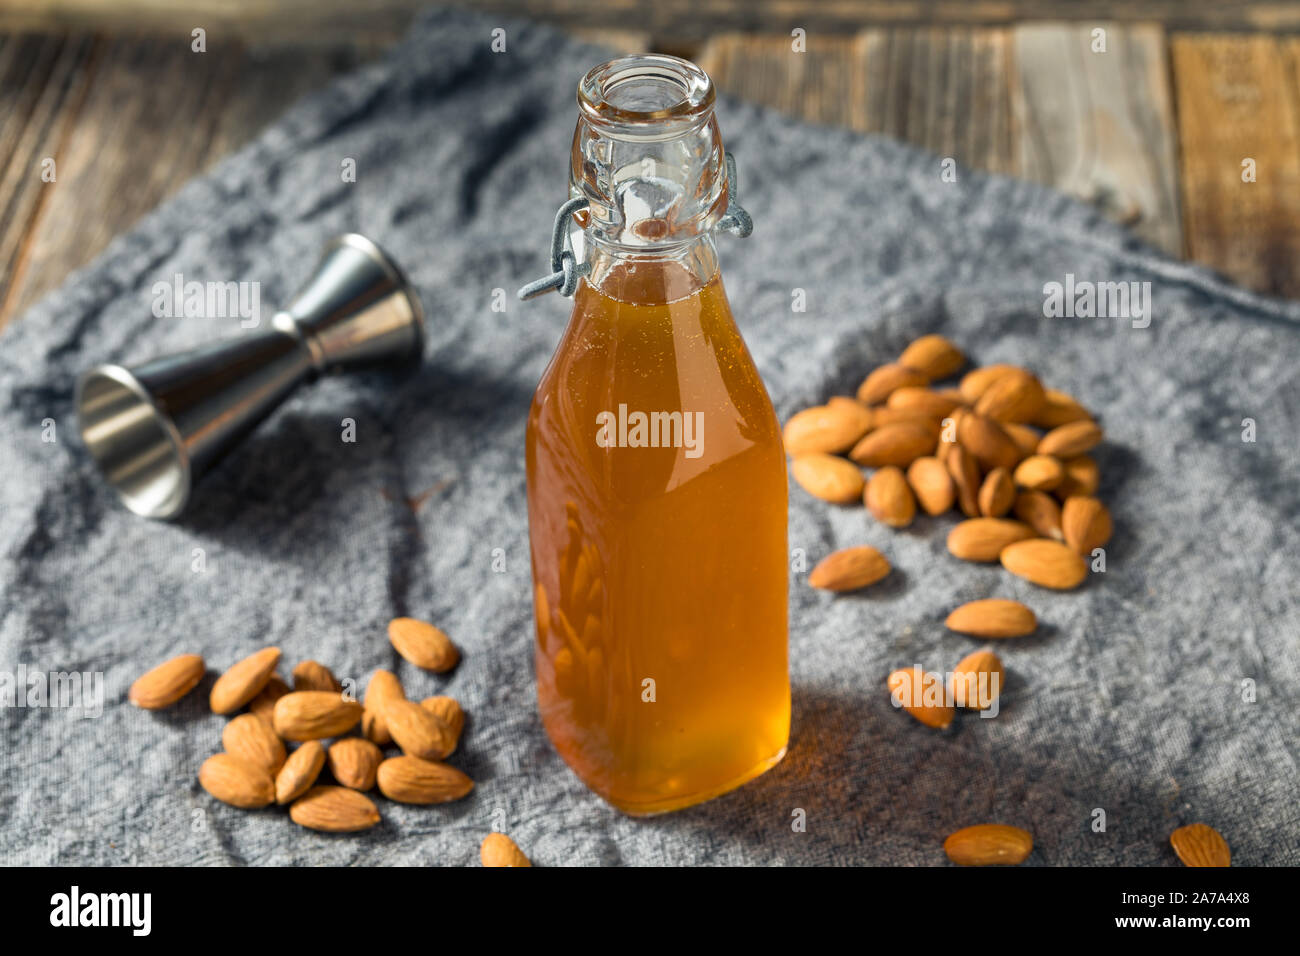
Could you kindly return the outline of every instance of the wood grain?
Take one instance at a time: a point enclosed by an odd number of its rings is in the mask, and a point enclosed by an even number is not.
[[[1110,217],[1133,228],[1143,239],[1172,254],[1181,255],[1182,239],[1178,201],[1175,125],[1164,34],[1159,25],[1102,23],[1086,26],[1066,24],[1028,24],[1013,28],[1016,73],[1011,84],[1018,159],[1013,170],[1018,176],[1052,186],[1100,206]],[[1099,49],[1093,30],[1103,30],[1104,49]]]
[[[1294,297],[1300,294],[1300,78],[1300,41],[1263,36],[1185,35],[1172,38],[1172,64],[1177,97],[1186,247],[1190,257],[1205,263],[1256,290]],[[1254,159],[1257,182],[1243,182],[1243,159]]]

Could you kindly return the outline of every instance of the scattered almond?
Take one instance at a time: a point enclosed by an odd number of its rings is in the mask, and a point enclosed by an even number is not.
[[[176,703],[197,685],[205,673],[205,661],[199,654],[182,654],[160,664],[137,679],[128,690],[128,700],[137,707],[149,710],[163,709]]]
[[[343,697],[340,693],[324,691],[297,691],[285,695],[276,703],[273,715],[275,733],[286,740],[301,741],[339,736],[358,724],[362,715],[362,707],[358,702]]]
[[[1032,421],[1035,425],[1049,430],[1072,422],[1090,419],[1091,415],[1074,398],[1063,392],[1048,388],[1044,390],[1044,403]]]
[[[978,501],[980,514],[987,517],[1000,517],[1006,514],[1011,508],[1016,496],[1016,489],[1011,473],[1005,468],[995,468],[987,474],[979,490]]]
[[[947,538],[947,547],[950,553],[962,560],[977,562],[995,562],[1009,545],[1033,537],[1033,529],[1021,522],[1008,519],[980,517],[965,520],[953,527]]]
[[[982,467],[986,469],[1001,467],[1013,469],[1020,460],[1020,449],[1001,426],[992,419],[974,412],[970,412],[961,416],[958,426],[958,441],[971,452]]]
[[[531,867],[531,862],[513,841],[504,834],[495,832],[490,834],[482,841],[480,852],[481,863],[485,867]]]
[[[918,386],[907,386],[894,391],[887,400],[887,407],[892,410],[936,420],[940,420],[949,415],[960,405],[960,400],[939,393],[927,388]]]
[[[897,704],[926,726],[938,729],[948,728],[955,716],[955,708],[947,702],[947,694],[941,677],[936,674],[928,674],[916,666],[890,673],[887,683],[891,696]]]
[[[327,757],[329,768],[340,785],[359,791],[367,791],[375,786],[378,767],[384,758],[378,746],[361,737],[346,737],[336,741],[328,748]]]
[[[290,817],[296,823],[304,827],[325,832],[355,832],[371,828],[380,822],[380,815],[373,802],[362,793],[342,786],[314,786],[290,805]]]
[[[1013,422],[1002,422],[1002,428],[1016,445],[1022,459],[1036,453],[1038,443],[1041,438],[1041,434],[1029,426]]]
[[[389,700],[385,705],[383,715],[388,730],[393,740],[406,754],[430,760],[441,760],[451,753],[455,743],[451,730],[440,717],[415,702],[406,700]]]
[[[309,740],[300,745],[288,758],[275,780],[275,797],[277,804],[283,805],[292,802],[308,790],[314,784],[326,762],[326,750],[318,740]]]
[[[864,499],[866,507],[876,519],[889,526],[899,528],[910,525],[915,515],[916,503],[902,470],[895,466],[889,466],[876,470],[866,485]]]
[[[996,378],[981,394],[975,406],[975,411],[979,414],[1000,422],[1024,423],[1033,420],[1041,409],[1045,401],[1044,389],[1035,375],[1023,370],[1015,370]]]
[[[822,559],[812,570],[808,580],[811,587],[839,592],[861,589],[877,582],[889,574],[891,567],[887,559],[875,548],[864,545],[839,550]]]
[[[283,743],[264,718],[252,713],[245,713],[236,717],[227,723],[222,733],[222,744],[227,753],[264,769],[274,778],[286,761],[286,751]]]
[[[927,334],[916,339],[907,346],[899,357],[899,364],[919,371],[931,380],[940,380],[953,375],[964,366],[966,359],[962,352],[951,341],[939,334]]]
[[[952,697],[957,706],[977,710],[989,709],[1000,694],[1005,684],[1005,670],[1001,661],[995,653],[987,649],[981,649],[968,654],[954,667],[952,682]]]
[[[420,706],[431,712],[446,725],[450,738],[450,748],[447,755],[454,753],[465,722],[465,714],[459,702],[453,698],[446,696],[432,696],[421,701]]]
[[[1042,437],[1037,450],[1039,454],[1050,455],[1063,459],[1071,458],[1082,455],[1098,445],[1103,437],[1103,430],[1091,420],[1083,420],[1069,423],[1056,427]]]
[[[1190,867],[1229,867],[1231,862],[1231,851],[1225,839],[1214,829],[1206,824],[1194,823],[1177,829],[1170,835],[1170,842],[1175,852],[1184,865]]]
[[[844,504],[856,502],[863,493],[864,479],[861,470],[849,461],[826,454],[810,454],[795,458],[791,464],[791,472],[796,482],[810,494],[829,503]]]
[[[878,429],[888,425],[907,424],[922,429],[930,436],[931,442],[937,441],[939,437],[941,428],[939,419],[922,413],[916,410],[895,408],[887,406],[878,406],[871,410],[874,428]]]
[[[925,386],[930,381],[925,374],[915,369],[898,363],[882,365],[871,372],[858,388],[856,398],[868,406],[885,402],[892,392],[899,388],[910,386]]]
[[[809,408],[795,414],[787,421],[783,431],[783,441],[787,455],[794,456],[813,453],[839,454],[848,451],[872,426],[872,413],[858,402],[843,402]]]
[[[362,725],[362,732],[365,737],[381,747],[391,743],[392,739],[383,717],[383,710],[389,700],[405,700],[405,695],[399,679],[391,671],[380,669],[373,674],[365,692]]]
[[[219,753],[210,757],[201,765],[198,776],[201,786],[214,798],[242,809],[257,809],[268,805],[274,800],[274,785],[270,774],[265,768],[227,753]]]
[[[962,605],[952,611],[945,620],[945,626],[956,632],[984,638],[1008,638],[1028,635],[1036,629],[1037,621],[1034,612],[1022,603],[1008,599],[991,598],[973,601]]]
[[[943,514],[952,508],[955,496],[952,480],[945,465],[938,458],[931,456],[923,456],[915,460],[908,468],[906,475],[908,482],[916,498],[925,512],[932,516]]]
[[[1001,552],[1000,559],[1003,566],[1012,573],[1042,587],[1059,590],[1071,589],[1081,584],[1087,575],[1087,566],[1080,556],[1063,543],[1047,539],[1038,538],[1009,544]]]
[[[474,785],[470,778],[451,766],[408,755],[386,759],[380,765],[377,777],[379,789],[388,798],[398,802],[413,804],[435,804],[458,800],[470,793]]]
[[[859,465],[876,468],[892,465],[905,468],[918,458],[928,454],[934,449],[937,436],[934,430],[928,426],[914,421],[904,421],[879,426],[861,439],[849,453],[849,457]]]
[[[1035,455],[1027,458],[1016,467],[1014,474],[1015,485],[1032,490],[1049,491],[1058,486],[1064,477],[1064,467],[1058,459],[1049,455]]]
[[[209,700],[211,710],[218,714],[229,714],[249,703],[266,685],[279,661],[281,653],[277,647],[267,647],[241,660],[219,677],[212,687]]]
[[[965,375],[960,382],[959,390],[965,404],[974,406],[986,390],[998,379],[1008,374],[1019,373],[1026,373],[1026,370],[1014,365],[1002,364],[996,364],[975,369]]]
[[[1013,512],[1017,518],[1030,526],[1039,536],[1063,540],[1061,507],[1050,495],[1040,491],[1024,490],[1017,495],[1013,508]]]
[[[444,673],[455,667],[459,660],[459,651],[444,632],[428,623],[408,617],[400,617],[389,622],[388,631],[390,642],[402,657],[416,666],[435,673]]]
[[[978,493],[980,489],[980,479],[979,468],[974,455],[961,445],[950,445],[947,453],[946,464],[956,493],[958,505],[962,513],[972,518],[979,515]]]
[[[292,670],[293,686],[294,691],[330,691],[341,694],[343,688],[328,668],[314,660],[303,660]]]
[[[1028,857],[1033,847],[1033,836],[1020,828],[999,824],[983,824],[965,828],[950,835],[944,842],[944,850],[951,861],[962,866],[978,866],[1002,864],[1018,864]]]
[[[1066,544],[1081,555],[1090,555],[1094,549],[1102,547],[1109,541],[1112,533],[1112,522],[1108,509],[1097,498],[1086,496],[1071,496],[1066,499],[1062,508],[1062,529]]]

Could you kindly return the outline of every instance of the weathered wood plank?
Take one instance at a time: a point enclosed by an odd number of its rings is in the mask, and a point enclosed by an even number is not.
[[[1171,46],[1181,148],[1181,174],[1187,254],[1254,289],[1289,296],[1300,296],[1300,105],[1297,88],[1300,42],[1264,36],[1187,35],[1174,37]],[[1243,182],[1243,161],[1254,160],[1256,182]]]
[[[1012,83],[1012,101],[1016,125],[1016,175],[1057,188],[1100,206],[1111,218],[1130,226],[1147,241],[1177,256],[1183,251],[1178,198],[1176,133],[1163,30],[1158,25],[1100,23],[1088,26],[1064,24],[1025,24],[1013,29],[1016,71]]]

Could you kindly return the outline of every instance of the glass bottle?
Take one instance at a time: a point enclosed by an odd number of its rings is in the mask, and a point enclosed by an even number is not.
[[[786,752],[790,711],[787,642],[787,480],[775,411],[732,316],[719,274],[713,232],[728,210],[727,165],[715,117],[713,84],[698,66],[671,56],[643,55],[620,58],[593,69],[578,86],[579,115],[571,156],[571,196],[587,200],[572,239],[584,275],[575,287],[573,315],[532,401],[527,431],[528,505],[537,633],[536,670],[540,715],[557,752],[592,790],[626,813],[641,815],[676,810],[731,790],[773,766]]]

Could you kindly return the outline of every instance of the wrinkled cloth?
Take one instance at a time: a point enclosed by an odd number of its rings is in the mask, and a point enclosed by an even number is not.
[[[86,672],[103,677],[103,712],[1,707],[0,839],[6,863],[129,864],[471,864],[490,829],[507,830],[538,864],[942,864],[945,835],[978,821],[1014,823],[1034,833],[1033,865],[1178,865],[1167,840],[1175,826],[1202,820],[1225,834],[1238,864],[1299,864],[1300,406],[1300,307],[1242,292],[1201,268],[1164,259],[1085,206],[1041,187],[961,169],[945,183],[940,158],[885,139],[812,126],[722,97],[717,111],[757,228],[749,240],[719,243],[731,303],[781,418],[831,395],[851,393],[864,374],[928,331],[950,336],[977,362],[1024,364],[1098,413],[1108,436],[1095,453],[1115,527],[1104,568],[1075,593],[1045,592],[995,567],[960,563],[944,549],[953,514],[891,531],[858,507],[830,507],[792,486],[790,506],[792,739],[783,763],[734,793],[673,815],[630,820],[588,792],[551,749],[536,712],[523,446],[529,399],[566,323],[571,302],[555,296],[520,305],[513,290],[544,272],[551,220],[565,195],[576,80],[608,53],[528,22],[505,22],[507,51],[490,48],[500,18],[431,10],[390,55],[305,99],[250,145],[190,183],[0,337],[0,672]],[[130,363],[239,333],[239,319],[154,318],[154,282],[258,280],[264,309],[288,298],[330,236],[350,229],[378,239],[411,274],[429,314],[421,369],[330,378],[299,392],[206,479],[182,520],[158,524],[128,514],[98,477],[75,435],[74,378],[100,361]],[[309,656],[362,685],[376,667],[398,669],[412,698],[450,693],[470,714],[456,764],[477,782],[470,798],[438,808],[379,802],[384,822],[364,835],[323,835],[296,827],[282,810],[242,811],[214,802],[196,781],[226,722],[206,708],[214,674],[268,643],[284,649],[281,674]],[[979,643],[942,626],[956,604],[992,595],[1025,600],[1043,622],[1034,636],[998,644],[1009,678],[996,719],[965,714],[941,733],[892,707],[884,682],[891,669],[916,664],[944,673]],[[1076,280],[1151,283],[1151,321],[1044,316],[1044,284]],[[806,568],[835,548],[866,542],[882,549],[895,571],[862,594],[837,597],[807,587]],[[384,633],[397,614],[436,621],[463,649],[463,663],[443,678],[399,662]],[[174,709],[151,714],[125,703],[133,678],[180,652],[203,653],[210,674]],[[341,441],[343,418],[355,420],[356,441]]]

